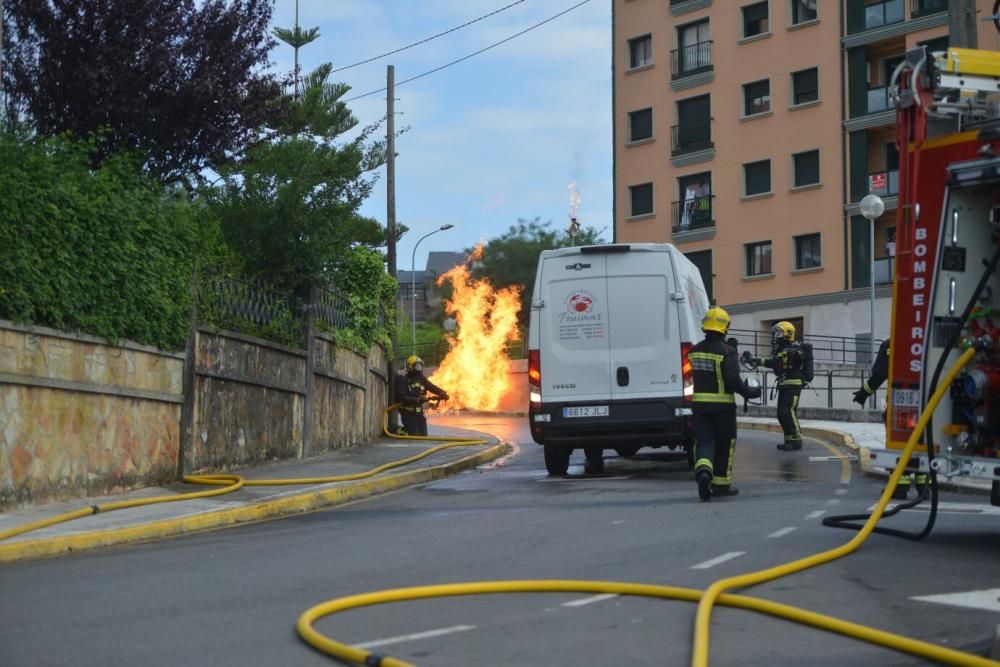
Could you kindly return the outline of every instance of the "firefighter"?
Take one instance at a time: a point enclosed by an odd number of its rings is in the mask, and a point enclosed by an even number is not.
[[[802,373],[804,358],[804,353],[800,344],[795,341],[795,327],[790,322],[781,321],[772,326],[772,353],[768,359],[752,359],[752,365],[762,365],[773,370],[776,376],[778,393],[777,416],[784,433],[784,441],[776,447],[783,451],[796,451],[802,449],[802,435],[797,413],[799,399],[804,382]]]
[[[869,379],[862,382],[862,386],[854,393],[853,400],[863,407],[867,401],[883,383],[888,378],[890,349],[888,340],[884,340],[880,346],[875,359],[869,371]],[[911,475],[902,475],[893,495],[893,499],[906,499],[911,485],[915,480],[918,495],[923,493],[927,480],[927,473],[917,471],[913,480]]]
[[[416,355],[411,355],[406,360],[406,372],[397,376],[396,381],[396,399],[401,403],[400,414],[406,434],[424,436],[428,434],[426,417],[424,410],[426,405],[429,401],[428,393],[441,400],[448,400],[448,393],[427,379],[423,374],[424,362]]]
[[[692,367],[694,384],[693,405],[693,426],[695,441],[695,476],[701,501],[708,501],[714,496],[735,496],[739,491],[732,486],[732,461],[737,435],[735,392],[750,400],[761,395],[760,387],[750,387],[741,377],[736,349],[726,343],[725,339],[731,319],[723,308],[713,307],[707,311],[702,320],[702,328],[706,338],[694,346],[688,357]]]

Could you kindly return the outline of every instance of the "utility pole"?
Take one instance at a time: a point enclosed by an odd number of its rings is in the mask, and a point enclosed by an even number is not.
[[[978,42],[977,37],[976,14],[976,0],[950,0],[949,25],[949,47],[976,49]]]
[[[395,178],[394,111],[394,65],[387,65],[387,127],[386,134],[387,240],[387,271],[393,279],[397,278],[396,239]],[[395,402],[396,357],[398,346],[398,318],[391,325],[391,348],[388,358],[388,389],[389,405]],[[389,415],[391,431],[395,432],[398,421],[397,413],[394,411]],[[396,304],[402,303],[397,295]]]

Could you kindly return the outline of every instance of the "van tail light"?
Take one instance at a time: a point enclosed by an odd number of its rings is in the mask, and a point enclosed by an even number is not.
[[[541,383],[540,356],[540,350],[528,350],[528,370],[529,400],[532,407],[540,407],[541,403],[541,395],[540,391]]]
[[[683,388],[683,400],[685,404],[693,402],[694,387],[693,372],[693,367],[689,358],[689,354],[693,348],[693,344],[689,342],[683,342],[681,346],[682,372]]]

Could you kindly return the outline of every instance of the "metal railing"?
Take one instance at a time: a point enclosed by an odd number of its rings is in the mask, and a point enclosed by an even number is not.
[[[198,313],[200,322],[292,346],[302,347],[305,321],[303,304],[296,298],[273,289],[262,282],[210,272],[203,276],[199,292]]]
[[[715,147],[711,139],[711,120],[703,122],[671,126],[671,152],[674,156]]]
[[[707,40],[671,51],[671,72],[672,80],[711,70],[713,69],[712,60],[712,40]]]
[[[903,0],[883,0],[885,1],[875,4],[865,6],[865,30],[871,29],[900,22],[905,19],[904,12],[904,5]]]
[[[874,273],[876,285],[883,284],[888,284],[893,281],[894,261],[893,257],[880,258],[875,260],[875,271]]]
[[[671,202],[672,209],[671,216],[673,233],[714,226],[712,203],[714,194],[687,200]]]
[[[813,345],[814,362],[862,366],[867,367],[871,362],[871,348],[868,339],[822,335],[807,335],[802,340]],[[737,339],[740,351],[749,350],[753,356],[763,358],[769,356],[771,349],[771,332],[750,330],[730,329],[728,335]],[[876,339],[876,348],[882,342]]]

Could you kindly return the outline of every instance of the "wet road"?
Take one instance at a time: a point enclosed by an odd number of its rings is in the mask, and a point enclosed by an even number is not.
[[[583,453],[574,454],[569,477],[547,477],[540,447],[529,441],[524,418],[465,415],[432,421],[490,432],[515,442],[515,452],[504,460],[426,486],[327,511],[167,542],[0,568],[0,665],[172,665],[180,661],[214,665],[332,664],[297,640],[292,627],[302,610],[330,598],[407,586],[480,580],[573,579],[635,582],[702,588],[721,578],[768,567],[844,544],[854,533],[821,526],[823,516],[866,511],[877,500],[881,483],[853,475],[841,452],[811,440],[799,453],[777,452],[778,435],[741,431],[733,473],[740,496],[701,503],[682,454],[644,450],[631,460],[609,455],[604,476],[582,475]],[[694,606],[686,602],[567,593],[499,595],[426,600],[357,610],[320,621],[316,627],[331,636],[421,665],[675,665],[689,662]],[[1000,577],[1000,516],[982,511],[982,497],[948,497],[959,510],[942,513],[932,536],[921,543],[873,535],[855,555],[751,589],[754,595],[967,650],[986,652],[1000,610],[912,598],[995,588]],[[920,659],[749,612],[719,608],[713,615],[710,664],[719,665],[873,665],[926,664]],[[910,512],[893,520],[894,527],[922,528],[927,513]]]

